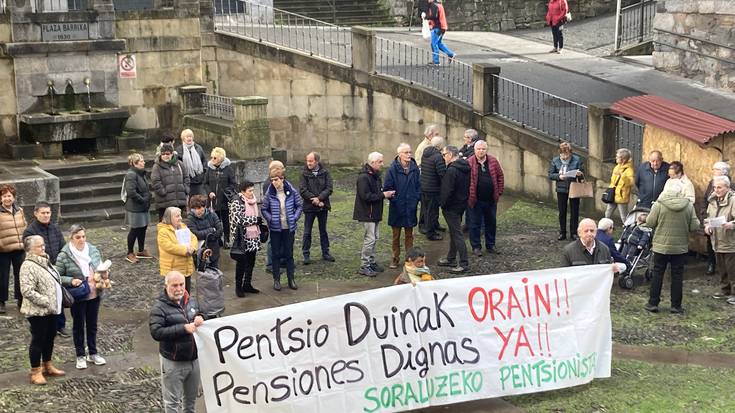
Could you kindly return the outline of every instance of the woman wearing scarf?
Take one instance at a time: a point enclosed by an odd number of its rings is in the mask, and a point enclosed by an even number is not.
[[[126,260],[131,263],[136,263],[141,259],[149,259],[154,257],[145,249],[146,230],[150,220],[150,213],[149,213],[151,197],[148,184],[145,177],[145,161],[143,155],[136,153],[132,153],[128,158],[130,167],[125,176],[125,183],[126,199],[125,203],[126,217],[130,229],[127,238],[127,251]],[[134,254],[134,245],[137,239],[138,246],[138,252]]]
[[[252,286],[252,276],[257,252],[260,247],[260,230],[258,225],[262,220],[254,190],[254,183],[246,180],[239,186],[240,192],[229,204],[230,223],[232,227],[233,241],[229,256],[236,261],[235,281],[235,292],[238,297],[243,297],[245,293],[259,293],[259,290]]]
[[[22,241],[22,235],[27,226],[22,209],[15,203],[16,197],[16,190],[14,186],[9,184],[1,184],[0,189],[0,315],[6,312],[5,304],[8,299],[10,268],[12,263],[14,276],[14,296],[20,309],[22,302],[22,298],[19,287],[20,268],[24,259],[24,253]]]
[[[204,176],[204,166],[206,162],[206,158],[202,147],[193,141],[193,131],[190,129],[186,129],[181,132],[181,139],[182,145],[176,146],[176,152],[181,158],[188,174],[190,181],[190,186],[189,195],[207,195],[203,186]]]
[[[79,287],[84,281],[88,284],[90,292],[86,298],[75,299],[71,309],[73,320],[73,337],[76,353],[76,369],[87,369],[87,362],[92,362],[96,365],[103,365],[107,362],[98,353],[96,343],[98,318],[102,291],[97,289],[94,279],[95,270],[102,262],[100,253],[96,247],[87,242],[85,228],[77,223],[70,227],[70,240],[62,249],[57,258],[55,266],[61,277],[61,283],[66,287]],[[103,278],[108,278],[107,271],[98,271]],[[85,349],[85,331],[86,335],[87,353]]]
[[[56,368],[52,364],[52,356],[57,327],[56,319],[62,310],[62,294],[59,274],[51,264],[45,251],[45,241],[40,235],[30,235],[23,240],[26,258],[20,268],[20,286],[21,292],[25,298],[20,309],[22,314],[26,316],[30,324],[31,340],[29,348],[29,354],[31,369],[30,384],[42,385],[47,383],[44,376],[57,377],[64,376],[65,372]]]
[[[151,181],[156,205],[159,215],[159,223],[167,207],[178,207],[185,211],[189,192],[189,185],[190,179],[185,167],[174,152],[173,146],[166,144],[161,147],[161,151],[152,168],[151,177]]]
[[[207,164],[204,180],[204,185],[211,203],[212,208],[223,223],[224,231],[224,248],[229,250],[230,244],[230,234],[229,211],[228,204],[235,195],[236,187],[236,182],[234,169],[231,162],[226,156],[225,150],[219,147],[215,147],[211,152],[211,159]]]
[[[570,183],[583,178],[584,165],[581,159],[578,155],[572,154],[572,148],[570,143],[563,141],[559,145],[559,156],[553,158],[550,164],[548,172],[548,178],[556,184],[557,203],[559,212],[558,217],[560,230],[558,240],[566,240],[567,205],[570,206],[571,213],[569,229],[569,233],[572,240],[576,239],[577,229],[579,218],[580,198],[569,198],[569,193]],[[567,178],[563,175],[573,170],[578,170],[576,178]]]

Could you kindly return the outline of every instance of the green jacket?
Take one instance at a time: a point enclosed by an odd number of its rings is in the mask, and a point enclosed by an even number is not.
[[[84,280],[83,273],[75,261],[69,248],[71,248],[68,242],[62,249],[57,258],[55,265],[55,267],[61,277],[61,284],[67,287],[71,287],[71,281],[74,279]],[[91,265],[96,268],[98,266],[102,263],[101,255],[98,249],[90,243],[89,245],[89,253],[91,260]],[[102,290],[97,290],[97,295],[102,296]]]
[[[684,254],[688,252],[688,233],[698,230],[700,224],[691,202],[681,194],[668,191],[662,193],[658,200],[654,203],[645,223],[654,230],[652,250],[656,253],[670,255]]]
[[[724,216],[729,223],[735,221],[735,192],[729,191],[725,196],[723,200],[719,201],[713,192],[708,199],[707,215],[710,218]],[[729,231],[721,227],[715,228],[711,240],[714,251],[718,253],[735,253],[735,229]]]

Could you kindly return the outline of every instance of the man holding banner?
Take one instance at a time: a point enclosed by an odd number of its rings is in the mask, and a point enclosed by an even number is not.
[[[194,413],[196,399],[200,382],[200,378],[197,348],[193,335],[196,330],[204,321],[198,311],[198,307],[195,300],[191,298],[185,289],[185,276],[178,271],[172,271],[165,275],[165,290],[160,294],[151,311],[149,321],[150,332],[153,339],[159,342],[159,349],[161,364],[161,382],[164,413]]]

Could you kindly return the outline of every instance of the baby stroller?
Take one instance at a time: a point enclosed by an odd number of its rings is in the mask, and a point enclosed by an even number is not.
[[[210,261],[211,249],[207,247],[212,242],[219,242],[214,236],[210,234],[197,252],[196,261],[196,271],[197,275],[196,286],[197,300],[199,304],[201,312],[208,318],[216,318],[222,316],[225,309],[224,286],[223,273]]]
[[[626,217],[622,234],[617,244],[618,249],[621,253],[631,264],[630,268],[626,269],[626,272],[619,276],[618,283],[621,288],[628,289],[632,289],[635,284],[634,275],[638,272],[644,271],[644,277],[646,281],[650,281],[652,277],[651,269],[652,245],[653,230],[645,225],[638,222],[639,218],[642,214],[648,214],[651,209],[640,207],[635,207]]]

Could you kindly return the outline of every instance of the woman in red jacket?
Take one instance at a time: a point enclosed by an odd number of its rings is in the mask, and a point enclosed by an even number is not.
[[[569,11],[567,0],[550,0],[548,4],[548,9],[546,17],[546,22],[551,28],[553,37],[554,47],[549,53],[561,53],[563,48],[563,25],[566,21],[566,16]]]

